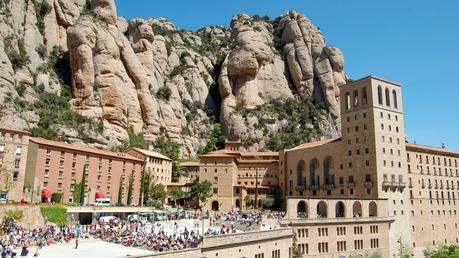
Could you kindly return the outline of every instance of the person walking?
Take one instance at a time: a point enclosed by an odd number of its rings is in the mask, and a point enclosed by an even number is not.
[[[75,239],[75,249],[78,249],[79,243],[79,239],[77,236]]]

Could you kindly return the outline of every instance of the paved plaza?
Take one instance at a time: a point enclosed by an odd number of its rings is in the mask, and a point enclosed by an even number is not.
[[[46,246],[38,250],[40,258],[111,258],[118,258],[152,254],[155,252],[137,248],[127,247],[122,245],[109,243],[101,240],[91,239],[87,240],[81,240],[79,248],[75,250],[75,241],[74,240],[67,244],[55,244],[50,246]],[[37,249],[36,247],[31,247],[28,257],[33,257],[33,256]],[[17,250],[18,256],[19,258],[20,249]]]

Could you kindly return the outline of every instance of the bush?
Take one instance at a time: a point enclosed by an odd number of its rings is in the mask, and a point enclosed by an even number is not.
[[[43,60],[47,55],[47,49],[45,45],[43,44],[39,44],[41,45],[37,46],[35,50],[36,50],[36,51]]]
[[[38,2],[38,0],[33,0],[34,7],[35,7],[36,16],[37,22],[36,20],[36,25],[38,29],[43,36],[44,32],[45,26],[44,18],[51,10],[52,9],[51,7],[46,0],[41,0],[41,2]]]
[[[150,25],[152,26],[153,33],[156,35],[162,35],[164,37],[168,36],[172,36],[175,32],[174,30],[169,30],[160,26],[161,25],[154,24]]]
[[[186,68],[185,67],[183,64],[178,64],[180,65],[175,66],[171,72],[170,75],[171,78],[176,76],[177,75],[181,74]]]
[[[162,86],[164,87],[159,88],[157,92],[156,93],[157,98],[161,99],[169,101],[168,100],[170,99],[172,92],[170,88],[166,86]]]
[[[22,97],[23,97],[26,89],[26,87],[25,83],[21,82],[20,82],[18,86],[16,86],[16,90],[19,96]]]
[[[13,45],[14,39],[15,41],[14,35],[9,35],[4,38],[4,49],[11,63],[13,68],[15,71],[19,68],[21,68],[25,66],[30,63],[30,57],[29,57],[25,48],[24,40],[22,39],[18,39],[17,41],[17,45],[15,46]],[[16,46],[17,48],[19,50],[16,50]]]
[[[54,203],[61,203],[62,199],[62,195],[63,194],[59,193],[55,192],[57,193],[53,193],[51,197],[51,202]]]
[[[41,207],[40,209],[43,216],[50,222],[54,223],[58,226],[66,226],[68,225],[67,216],[67,209],[63,207],[53,206],[49,206],[51,207]]]

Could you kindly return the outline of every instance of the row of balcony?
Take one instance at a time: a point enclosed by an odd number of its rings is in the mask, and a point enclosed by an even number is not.
[[[308,186],[310,187],[306,187],[306,185],[297,185],[294,190],[301,191],[307,190],[316,191],[321,189],[326,190],[331,190],[336,188],[334,183],[333,182],[331,183],[326,183],[322,185],[317,184],[315,183]],[[374,188],[373,187],[373,182],[371,181],[365,181],[364,183],[364,187],[368,189]],[[354,182],[349,182],[346,186],[350,189],[354,189],[356,187],[356,183]],[[343,184],[340,184],[339,187],[342,188],[346,185]]]
[[[395,190],[400,189],[398,190],[403,191],[406,187],[406,183],[402,182],[391,182],[385,181],[381,183],[384,190],[391,189],[391,190]]]

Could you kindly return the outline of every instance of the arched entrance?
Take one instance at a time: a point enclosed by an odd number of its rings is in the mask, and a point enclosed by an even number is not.
[[[354,202],[353,207],[353,217],[361,217],[362,215],[362,206],[360,202],[359,201],[355,201],[357,202]]]
[[[304,201],[300,201],[297,205],[297,217],[302,218],[306,218],[307,216],[306,209],[306,205]]]
[[[377,205],[373,200],[369,205],[369,216],[372,217],[376,217],[377,215]]]
[[[340,217],[345,217],[345,207],[343,202],[340,201],[336,203],[335,211],[335,215],[337,218]]]
[[[217,201],[213,201],[211,207],[212,205],[211,209],[212,207],[212,211],[218,211],[219,209],[219,202]]]
[[[236,199],[235,204],[236,208],[240,209],[240,200],[238,199]]]
[[[317,217],[320,218],[326,218],[328,217],[327,210],[327,205],[324,201],[320,201],[317,205]]]

